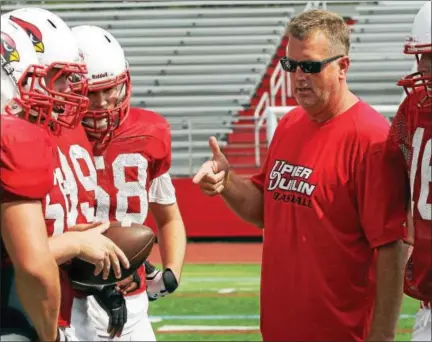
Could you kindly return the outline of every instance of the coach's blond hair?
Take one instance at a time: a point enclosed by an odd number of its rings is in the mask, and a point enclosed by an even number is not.
[[[314,9],[302,13],[296,16],[289,24],[287,30],[287,34],[301,41],[308,39],[312,35],[317,32],[322,32],[327,38],[329,42],[329,53],[341,54],[348,55],[350,47],[350,29],[342,17],[337,14],[326,10]]]

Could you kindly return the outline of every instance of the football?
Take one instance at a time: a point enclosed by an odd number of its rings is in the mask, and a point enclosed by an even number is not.
[[[130,263],[130,268],[126,269],[121,265],[122,275],[120,279],[116,278],[112,268],[107,279],[103,279],[102,272],[95,277],[94,272],[95,266],[92,264],[77,258],[72,259],[68,267],[68,272],[70,280],[77,285],[91,286],[94,285],[110,285],[128,277],[140,267],[148,257],[154,244],[155,236],[151,228],[138,224],[132,223],[131,226],[121,226],[121,222],[112,222],[110,226],[104,235],[114,242],[125,254]]]

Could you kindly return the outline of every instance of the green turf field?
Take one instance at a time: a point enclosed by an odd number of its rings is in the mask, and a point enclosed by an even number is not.
[[[259,283],[259,265],[186,265],[184,270],[181,288],[174,294],[150,304],[149,312],[158,341],[260,341],[261,339],[258,329],[259,301],[258,297]],[[414,321],[413,317],[418,307],[418,303],[405,297],[401,318],[399,322],[399,332],[396,341],[410,341],[410,331]],[[242,328],[246,330],[234,330]]]

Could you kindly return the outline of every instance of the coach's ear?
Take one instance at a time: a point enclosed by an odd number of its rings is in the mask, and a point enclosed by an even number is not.
[[[350,65],[350,60],[349,56],[343,56],[338,60],[339,72],[339,79],[342,80],[346,80],[347,77],[347,73]]]

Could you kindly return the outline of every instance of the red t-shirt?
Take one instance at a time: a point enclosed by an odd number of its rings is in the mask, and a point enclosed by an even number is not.
[[[149,205],[149,190],[151,181],[168,171],[171,166],[171,137],[169,124],[164,117],[153,112],[139,108],[131,108],[126,119],[116,131],[114,136],[104,151],[95,151],[95,158],[99,189],[97,197],[97,205],[96,216],[98,220],[106,221],[106,220],[130,223],[144,224],[147,217]],[[146,288],[144,273],[144,267],[140,267],[138,273],[141,279],[141,287],[128,295],[133,295],[143,292]]]
[[[410,177],[411,199],[411,209],[414,222],[414,247],[413,252],[407,264],[405,276],[405,294],[420,300],[432,300],[432,174],[431,170],[432,142],[432,115],[431,108],[420,109],[417,104],[420,97],[419,93],[408,95],[401,105],[392,124],[391,133],[400,148],[406,159],[405,167]],[[422,93],[426,95],[423,89]]]
[[[365,339],[371,317],[374,300],[374,248],[405,238],[406,215],[404,199],[406,188],[396,165],[404,161],[391,159],[387,146],[389,125],[385,119],[364,102],[359,101],[346,112],[325,123],[312,122],[301,107],[297,107],[280,121],[270,146],[266,161],[261,173],[251,178],[255,185],[264,192],[264,237],[261,284],[261,332],[265,341],[284,340],[332,340],[359,341]]]

